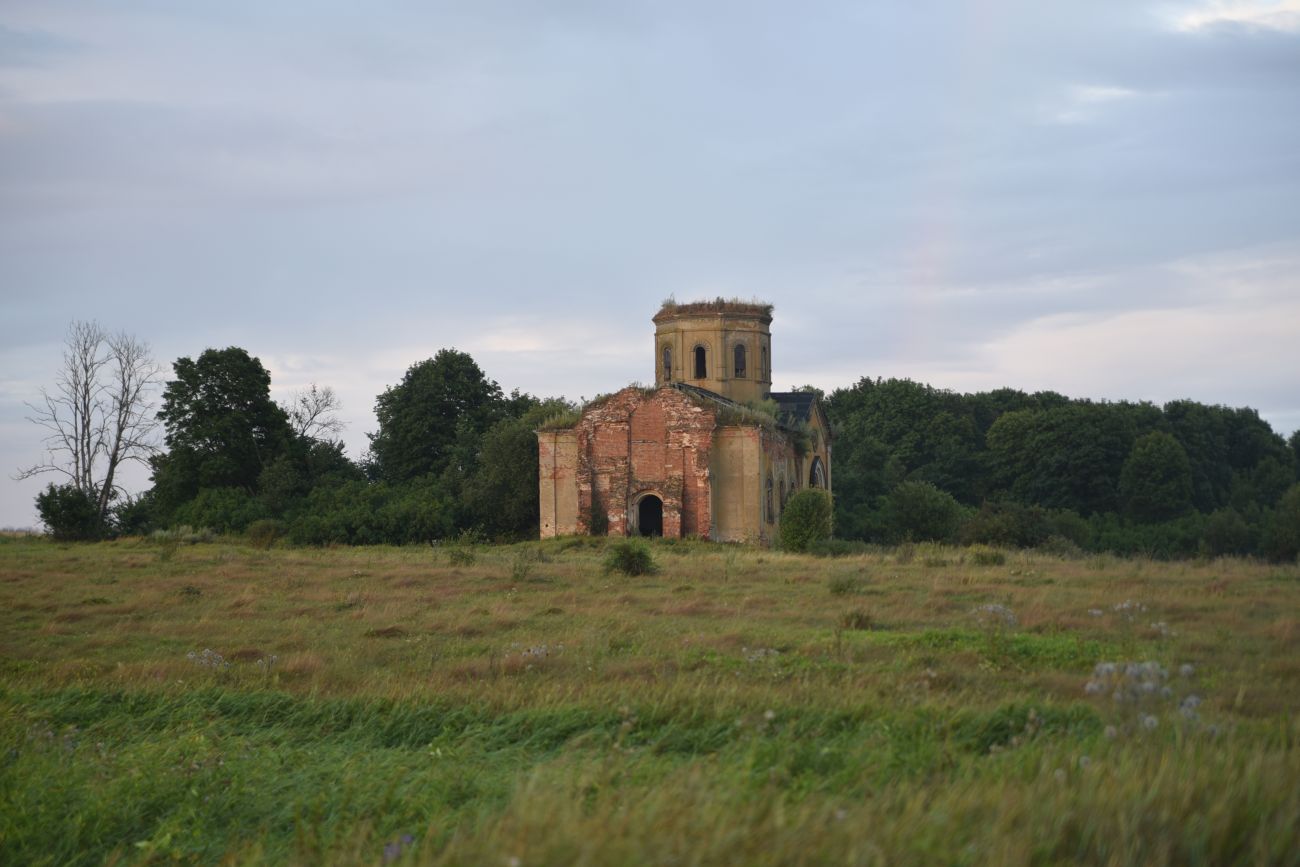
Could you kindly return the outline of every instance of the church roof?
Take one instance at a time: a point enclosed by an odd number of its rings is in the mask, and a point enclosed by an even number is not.
[[[811,420],[813,408],[816,401],[816,395],[811,392],[788,392],[782,393],[772,392],[769,397],[778,404],[780,413],[783,417],[788,417],[797,422],[807,422]]]
[[[774,422],[780,428],[795,429],[800,425],[811,421],[817,396],[810,392],[771,393],[770,399],[778,404],[778,411],[775,419],[768,415],[710,390],[680,382],[673,382],[669,386],[699,401],[707,401],[719,405],[732,416],[751,423],[770,425]]]

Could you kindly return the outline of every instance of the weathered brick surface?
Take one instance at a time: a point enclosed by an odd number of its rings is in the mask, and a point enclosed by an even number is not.
[[[792,441],[784,432],[755,424],[719,424],[717,405],[690,397],[672,386],[651,390],[631,386],[586,409],[577,425],[570,430],[539,433],[541,534],[590,533],[594,500],[606,517],[609,535],[628,535],[639,498],[651,493],[663,501],[663,533],[668,537],[694,536],[735,541],[766,541],[774,538],[783,496],[797,487],[807,458],[796,455]],[[766,480],[773,479],[773,496],[769,505]]]
[[[649,392],[632,386],[587,409],[576,428],[579,461],[576,473],[579,509],[579,532],[589,532],[593,489],[607,518],[610,535],[627,534],[629,510],[642,494],[653,493],[663,500],[664,533],[668,536],[709,535],[711,518],[708,455],[716,422],[715,412],[694,402],[675,389],[664,388]]]

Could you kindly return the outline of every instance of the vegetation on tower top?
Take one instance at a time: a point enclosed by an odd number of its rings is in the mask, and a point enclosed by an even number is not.
[[[774,308],[772,304],[753,299],[727,298],[719,296],[713,299],[682,303],[677,302],[675,298],[671,296],[662,303],[659,313],[654,318],[665,315],[708,313],[723,313],[758,315],[769,317],[773,315]]]

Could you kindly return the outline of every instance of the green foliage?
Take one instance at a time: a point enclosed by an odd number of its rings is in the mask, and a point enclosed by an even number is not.
[[[1265,553],[1273,560],[1295,562],[1300,555],[1300,483],[1291,487],[1281,498],[1272,515],[1266,531],[1264,546]]]
[[[624,540],[611,546],[604,561],[604,569],[606,573],[617,572],[627,576],[639,576],[653,573],[658,570],[649,549],[642,541]]]
[[[1203,540],[1207,553],[1216,556],[1245,554],[1253,548],[1253,531],[1241,514],[1231,507],[1226,507],[1215,511],[1206,518],[1203,533]]]
[[[907,481],[897,486],[885,499],[889,526],[894,539],[900,541],[955,541],[963,515],[961,506],[951,495],[927,482]]]
[[[1093,516],[1094,548],[1127,556],[1144,556],[1158,559],[1191,558],[1199,552],[1206,519],[1197,512],[1182,517],[1159,523],[1140,523],[1131,521],[1114,514]]]
[[[252,546],[263,549],[269,549],[285,532],[285,522],[275,519],[259,519],[249,524],[245,532],[245,537]]]
[[[400,383],[385,390],[376,400],[375,411],[379,427],[370,437],[371,475],[392,484],[421,477],[441,475],[459,459],[467,462],[473,458],[479,436],[507,413],[501,388],[488,378],[468,354],[451,349],[442,349],[434,357],[410,366]]]
[[[101,538],[106,529],[101,520],[98,505],[94,498],[73,484],[57,485],[51,483],[36,498],[37,511],[52,538],[61,541],[86,541]]]
[[[173,511],[172,523],[208,527],[223,533],[241,533],[252,523],[267,516],[265,507],[256,497],[244,489],[235,487],[214,487],[200,490],[196,496]]]
[[[424,543],[449,537],[455,532],[454,507],[438,480],[425,478],[398,485],[382,482],[354,481],[313,489],[306,499],[302,511],[289,523],[288,536],[294,543],[314,545],[343,544],[401,544]]]
[[[1166,521],[1187,513],[1191,509],[1192,495],[1191,467],[1186,452],[1174,437],[1161,431],[1154,431],[1138,438],[1120,472],[1119,490],[1125,513],[1136,520],[1144,522]]]
[[[535,536],[538,528],[538,445],[535,431],[541,422],[567,408],[563,401],[547,401],[531,408],[520,417],[503,419],[487,430],[482,437],[476,462],[477,470],[465,480],[462,491],[462,500],[472,523],[496,538],[518,538]]]
[[[832,499],[830,493],[821,489],[804,488],[791,495],[781,513],[779,527],[780,547],[786,551],[805,552],[812,545],[829,539],[832,531]]]
[[[110,519],[117,533],[126,536],[147,536],[154,528],[155,498],[152,491],[148,491],[136,497],[125,496],[110,509]]]
[[[269,398],[270,376],[259,360],[238,347],[205,350],[196,361],[184,356],[174,363],[175,379],[166,384],[158,417],[165,425],[168,453],[152,460],[156,495],[163,515],[170,515],[181,505],[206,489],[233,488],[255,495],[261,473],[289,450],[294,438],[285,412]]]
[[[987,433],[988,465],[991,469],[990,485],[1016,501],[1057,509],[1070,509],[1084,515],[1119,511],[1118,479],[1140,429],[1149,428],[1159,421],[1159,410],[1147,404],[1103,404],[1076,402],[1043,410],[1020,410],[1001,415]]]

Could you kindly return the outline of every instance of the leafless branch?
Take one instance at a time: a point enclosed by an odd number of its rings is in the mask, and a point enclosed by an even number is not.
[[[341,403],[331,387],[318,387],[316,383],[312,383],[307,390],[296,392],[288,402],[280,405],[288,416],[293,430],[302,438],[319,439],[340,433],[345,427],[345,423],[338,418],[337,414],[341,409]]]
[[[76,321],[69,326],[61,368],[53,390],[41,389],[41,402],[26,404],[32,413],[28,419],[48,432],[43,441],[47,454],[44,460],[19,471],[14,478],[23,479],[50,472],[62,475],[96,502],[102,519],[115,492],[117,470],[124,462],[145,460],[156,450],[153,393],[162,369],[151,358],[148,344],[126,333],[108,334],[96,322]]]

